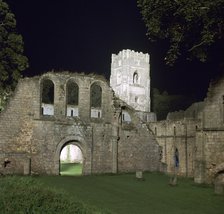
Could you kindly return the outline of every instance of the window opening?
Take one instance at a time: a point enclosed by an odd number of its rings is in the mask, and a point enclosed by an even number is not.
[[[67,103],[68,105],[72,105],[76,106],[78,105],[79,97],[79,87],[75,82],[69,81],[67,84]]]
[[[133,77],[133,82],[134,84],[138,84],[139,76],[138,78],[138,73],[136,72],[134,72]]]
[[[90,100],[91,99],[90,101],[91,107],[97,107],[95,108],[99,107],[100,109],[102,102],[102,89],[99,85],[95,84],[94,83],[91,87],[91,96]]]
[[[41,100],[41,111],[42,115],[54,115],[54,84],[51,80],[47,79],[44,79],[42,83]]]
[[[177,167],[178,169],[179,165],[179,152],[177,148],[176,147],[174,155],[175,167]]]
[[[54,104],[54,84],[51,80],[47,79],[43,81],[42,96],[42,103],[49,104]]]

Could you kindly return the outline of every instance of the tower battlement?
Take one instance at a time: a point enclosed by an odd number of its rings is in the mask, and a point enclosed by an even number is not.
[[[116,63],[120,60],[128,59],[130,58],[134,58],[136,60],[140,60],[146,62],[144,63],[149,63],[150,58],[148,53],[147,55],[147,53],[145,54],[141,52],[136,52],[132,50],[128,49],[120,51],[118,54],[112,54],[112,64]]]

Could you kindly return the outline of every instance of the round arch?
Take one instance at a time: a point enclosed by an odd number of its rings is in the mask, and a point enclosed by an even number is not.
[[[85,171],[84,166],[85,168],[86,152],[86,148],[85,146],[86,144],[83,138],[79,136],[69,136],[67,137],[66,137],[59,142],[56,148],[54,159],[54,169],[55,173],[53,174],[59,175],[60,173],[60,155],[62,150],[66,145],[71,144],[77,146],[81,150],[83,158],[83,171]]]

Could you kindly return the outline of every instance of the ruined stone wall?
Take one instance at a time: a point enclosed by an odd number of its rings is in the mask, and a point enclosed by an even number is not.
[[[146,127],[140,124],[140,120],[134,115],[133,109],[130,109],[130,114],[133,119],[128,128],[123,124],[121,119],[122,111],[126,104],[114,96],[113,92],[104,79],[98,76],[73,73],[47,73],[39,77],[31,78],[27,78],[20,81],[14,95],[5,111],[0,114],[0,159],[1,165],[0,172],[4,174],[14,173],[29,174],[30,172],[34,174],[59,174],[60,165],[59,164],[60,152],[66,144],[73,144],[78,146],[81,150],[84,158],[83,163],[83,174],[134,171],[140,168],[143,170],[157,170],[159,165],[159,147],[157,143]],[[66,102],[67,92],[66,88],[67,82],[71,79],[79,85],[79,103],[78,107],[79,117],[70,117],[66,116]],[[42,92],[42,84],[45,79],[50,79],[54,85],[54,115],[43,115],[41,108]],[[98,118],[91,118],[90,97],[90,88],[93,83],[97,83],[102,89],[102,102],[101,109],[102,115]]]
[[[222,164],[224,163],[224,131],[214,130],[210,131],[204,131],[198,132],[196,138],[196,142],[197,150],[195,154],[195,173],[194,178],[195,176],[195,182],[200,183],[205,183],[203,182],[209,183],[214,182],[215,177],[217,173],[221,172],[224,170],[223,168],[218,171],[217,172],[217,167]]]
[[[151,131],[146,123],[142,122],[138,116],[138,112],[133,112],[126,108],[126,110],[130,115],[132,120],[131,124],[123,121],[119,127],[120,132],[118,144],[118,155],[119,167],[118,171],[124,171],[126,172],[135,170],[159,171],[161,167],[160,154],[161,149],[155,138],[151,132]]]
[[[200,183],[209,183],[213,182],[218,173],[223,173],[224,167],[220,167],[224,162],[224,103],[224,78],[220,78],[210,83],[207,96],[203,102],[195,103],[190,106],[187,110],[183,111],[168,113],[167,120],[148,124],[156,137],[157,140],[162,149],[162,161],[167,167],[167,173],[174,173],[174,148],[177,148],[179,152],[179,162],[178,174],[186,176],[194,177],[195,182]]]
[[[211,82],[210,86],[208,90],[207,96],[204,102],[204,106],[202,122],[202,126],[201,131],[197,132],[196,139],[196,144],[197,148],[195,162],[197,166],[195,169],[195,181],[199,183],[205,182],[210,183],[214,181],[217,171],[217,167],[224,163],[224,103],[224,79],[223,77]]]
[[[27,163],[29,163],[29,154],[32,149],[31,144],[31,140],[33,132],[32,126],[33,126],[32,120],[33,116],[33,111],[35,103],[32,98],[35,98],[35,94],[32,88],[36,86],[35,83],[35,77],[33,82],[26,78],[19,82],[14,94],[11,99],[6,108],[0,115],[0,164],[0,171],[4,170],[8,173],[24,173],[24,167],[26,168]],[[5,159],[9,161],[5,167],[4,165]]]
[[[174,152],[177,147],[179,154],[179,166],[177,172],[179,175],[192,177],[194,174],[194,164],[195,136],[199,125],[196,121],[188,119],[183,120],[168,121],[162,121],[148,124],[149,125],[162,149],[161,159],[163,163],[167,166],[167,173],[174,173],[175,162],[174,157]]]

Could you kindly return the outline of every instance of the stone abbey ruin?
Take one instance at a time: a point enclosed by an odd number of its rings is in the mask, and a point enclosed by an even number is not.
[[[172,174],[176,168],[175,158],[178,153],[178,163],[177,174],[184,176],[193,177],[196,183],[211,183],[217,180],[224,182],[224,77],[210,83],[207,96],[202,102],[192,104],[186,111],[169,113],[165,121],[156,121],[156,115],[150,111],[150,78],[149,55],[128,50],[123,50],[116,55],[112,54],[110,85],[103,77],[98,75],[63,72],[49,72],[40,76],[21,79],[5,110],[0,113],[0,174],[51,174],[58,175],[60,171],[60,154],[63,148],[69,144],[78,146],[82,152],[83,160],[83,175],[99,173],[113,173],[143,171],[159,171]]]

